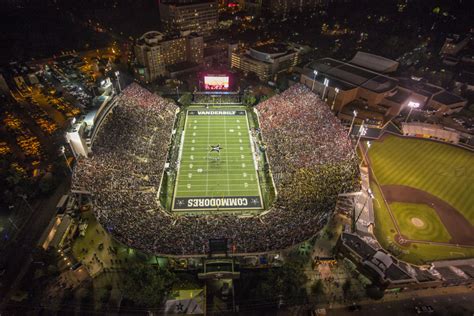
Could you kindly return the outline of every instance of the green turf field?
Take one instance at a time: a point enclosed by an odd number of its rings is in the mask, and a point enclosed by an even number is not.
[[[179,168],[174,193],[172,210],[177,211],[234,210],[243,209],[262,209],[263,205],[250,137],[248,120],[245,108],[219,109],[192,108],[187,110],[185,128],[182,137],[179,159]],[[220,152],[211,151],[211,146],[221,146]]]
[[[472,223],[474,222],[474,212],[472,208],[474,204],[474,194],[472,185],[474,178],[473,154],[465,150],[448,145],[425,140],[411,139],[393,136],[387,136],[382,142],[374,141],[368,152],[370,157],[373,171],[380,185],[397,184],[410,186],[424,190],[441,198],[455,207]],[[389,249],[401,259],[412,263],[419,264],[440,260],[474,257],[474,249],[445,245],[414,243],[404,247],[395,243],[396,228],[382,197],[381,191],[375,183],[371,181],[371,188],[374,195],[375,228],[374,232],[378,240],[385,249]],[[419,205],[400,203],[391,203],[390,207],[402,234],[414,240],[426,240],[444,242],[449,240],[449,234],[437,215],[435,211],[425,205]],[[427,225],[426,230],[422,229],[414,230],[410,219],[414,213]]]
[[[420,240],[440,242],[449,242],[451,237],[439,218],[435,210],[424,204],[413,204],[396,202],[389,205],[396,219],[402,234],[408,238],[414,240]]]
[[[373,142],[369,154],[374,172],[380,185],[396,184],[409,186],[423,190],[436,196],[449,203],[465,216],[474,225],[474,185],[474,154],[468,151],[448,145],[425,140],[401,138],[389,135],[381,142]]]

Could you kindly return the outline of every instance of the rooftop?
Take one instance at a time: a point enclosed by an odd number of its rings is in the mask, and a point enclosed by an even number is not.
[[[387,92],[396,88],[397,84],[396,80],[375,72],[347,63],[342,62],[331,58],[323,58],[310,63],[305,68],[309,77],[312,78],[313,70],[318,70],[318,76],[331,79],[329,81],[336,80],[354,86],[359,86],[372,91],[379,93]]]
[[[443,88],[433,85],[421,81],[417,81],[409,78],[398,78],[399,86],[406,89],[413,91],[418,94],[423,95],[429,98],[433,95],[442,91],[444,89]]]
[[[464,99],[458,96],[446,91],[444,91],[438,94],[433,97],[433,100],[439,102],[443,104],[448,105],[459,103],[465,101]]]

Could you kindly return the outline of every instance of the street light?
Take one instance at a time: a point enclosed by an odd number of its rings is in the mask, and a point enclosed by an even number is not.
[[[318,73],[317,69],[316,71],[315,69],[313,72],[314,75],[313,80],[311,92],[312,91],[314,90],[315,80],[316,82],[316,77]]]
[[[340,91],[339,88],[335,88],[335,95],[332,103],[331,110],[334,110],[335,101],[337,97],[337,95],[339,92]]]
[[[322,100],[324,101],[325,95],[326,90],[329,85],[329,79],[325,78],[324,81],[324,88],[322,96]]]
[[[69,164],[69,163],[65,154],[65,147],[63,146],[60,147],[60,152],[63,156],[65,160],[67,166],[70,171],[72,175],[73,171],[70,165]]]
[[[408,106],[410,109],[409,113],[406,118],[405,122],[406,124],[414,108],[419,108],[420,104],[421,103],[410,101],[408,104]]]
[[[348,136],[350,135],[355,121],[355,117],[356,118],[358,113],[357,110],[353,110],[353,117],[350,127],[349,131]]]
[[[366,135],[367,131],[367,129],[364,125],[364,122],[362,122],[361,126],[360,126],[358,139],[356,143],[355,149],[356,151],[359,144],[361,137]]]

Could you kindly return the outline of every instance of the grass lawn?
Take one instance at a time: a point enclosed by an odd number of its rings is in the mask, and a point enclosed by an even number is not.
[[[243,107],[238,109],[217,109],[193,108],[188,109],[186,120],[183,143],[181,148],[179,170],[174,193],[173,210],[186,211],[237,209],[262,209],[263,205],[260,188],[249,131],[246,109]],[[211,151],[212,146],[220,145],[220,151]]]
[[[435,210],[424,204],[418,204],[400,203],[391,203],[390,207],[398,223],[401,233],[409,239],[442,242],[449,242],[451,237],[439,218]]]
[[[474,153],[448,145],[420,139],[408,139],[389,135],[381,142],[373,142],[369,152],[373,169],[380,185],[392,184],[409,186],[423,190],[436,196],[449,203],[465,216],[474,225],[474,185]]]

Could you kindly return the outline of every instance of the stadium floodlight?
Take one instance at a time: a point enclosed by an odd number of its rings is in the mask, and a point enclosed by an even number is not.
[[[329,79],[325,78],[324,81],[324,88],[322,96],[322,99],[324,102],[326,90],[329,85]]]
[[[355,146],[355,150],[356,150],[359,144],[361,137],[366,135],[368,129],[367,128],[364,124],[364,121],[363,121],[359,129],[359,134],[358,139]]]
[[[367,157],[368,151],[371,146],[371,142],[369,141],[367,141],[366,145],[366,149],[364,154],[362,158],[361,165],[361,167],[365,157],[368,161]]]
[[[353,117],[350,127],[348,134],[348,136],[351,134],[354,123],[358,113],[357,110],[353,110]]]
[[[338,90],[340,89],[336,87],[335,89],[335,93],[332,104],[331,109],[332,110],[334,110],[335,101],[340,90]]]
[[[315,82],[316,80],[316,76],[318,75],[318,71],[317,70],[313,70],[314,77],[313,78],[312,88],[311,91],[315,90],[314,89]]]
[[[418,102],[409,101],[408,104],[409,109],[410,107],[409,113],[406,118],[405,123],[407,123],[410,116],[413,110],[413,109],[418,108],[420,107],[420,103]]]

